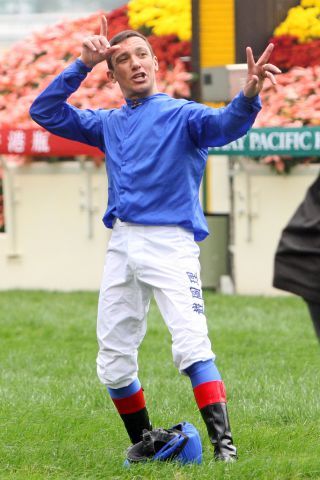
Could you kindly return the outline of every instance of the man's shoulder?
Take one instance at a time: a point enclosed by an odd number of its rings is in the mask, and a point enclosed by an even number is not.
[[[101,117],[102,118],[107,118],[112,117],[119,116],[123,115],[124,111],[124,105],[120,106],[122,107],[112,108],[103,108],[103,107],[96,110]]]
[[[175,98],[168,95],[164,95],[158,100],[162,103],[169,108],[176,109],[190,110],[208,108],[204,105],[196,102],[190,99],[180,98]]]
[[[163,94],[159,99],[170,104],[180,106],[186,106],[184,105],[195,103],[192,100],[184,98],[176,98],[166,94]]]

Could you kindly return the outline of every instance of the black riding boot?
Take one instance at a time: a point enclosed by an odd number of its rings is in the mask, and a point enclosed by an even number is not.
[[[214,447],[214,458],[217,460],[228,462],[236,460],[237,454],[236,448],[233,444],[233,441],[228,416],[226,403],[219,402],[219,403],[210,404],[200,410],[203,419],[206,425],[211,442]]]
[[[120,414],[123,421],[128,434],[132,443],[135,444],[142,440],[142,434],[144,429],[152,430],[152,427],[149,418],[148,412],[146,408],[144,408],[134,413],[126,414]]]

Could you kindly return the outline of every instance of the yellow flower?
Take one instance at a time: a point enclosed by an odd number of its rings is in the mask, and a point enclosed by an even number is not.
[[[300,44],[315,39],[320,38],[320,0],[301,0],[301,5],[290,9],[288,12],[287,18],[275,29],[274,34],[275,36],[286,35],[290,35],[298,37]]]
[[[316,6],[316,7],[320,7],[320,0],[301,0],[301,6],[305,8]]]
[[[157,35],[164,35],[175,34],[182,40],[190,40],[191,36],[191,0],[129,0],[128,5],[129,26],[134,29],[139,29],[143,27],[148,27]]]

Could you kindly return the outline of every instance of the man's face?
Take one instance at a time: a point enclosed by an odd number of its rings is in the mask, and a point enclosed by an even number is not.
[[[158,92],[155,79],[155,73],[158,69],[157,57],[153,56],[146,42],[141,37],[133,36],[123,41],[119,44],[120,48],[112,55],[112,60],[113,70],[109,70],[107,74],[110,80],[118,82],[124,96],[126,98],[132,99],[146,97]]]

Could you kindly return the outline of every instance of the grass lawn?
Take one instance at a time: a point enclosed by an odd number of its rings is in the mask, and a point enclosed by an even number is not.
[[[97,293],[60,293],[11,291],[0,294],[0,479],[32,480],[37,479],[103,479],[162,480],[209,479],[246,480],[320,479],[320,350],[305,306],[299,298],[228,297],[206,292],[206,310],[218,366],[225,380],[229,401],[229,412],[234,438],[239,450],[239,461],[231,466],[212,462],[212,450],[194,401],[189,379],[178,375],[172,363],[170,339],[155,304],[151,307],[148,331],[140,352],[140,378],[143,384],[149,410],[154,426],[168,427],[184,419],[192,422],[201,433],[205,458],[201,466],[180,466],[173,464],[151,463],[124,469],[122,465],[128,443],[124,429],[105,390],[96,377],[95,362],[97,347],[95,336]]]

